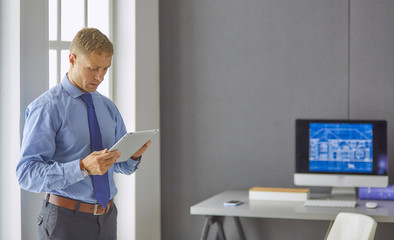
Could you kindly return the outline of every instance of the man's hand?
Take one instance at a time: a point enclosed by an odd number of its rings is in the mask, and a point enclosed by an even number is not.
[[[105,149],[101,151],[95,151],[93,152],[85,158],[80,161],[81,167],[85,168],[89,175],[101,175],[105,174],[108,170],[116,161],[121,155],[118,151],[114,151],[108,152],[108,149]]]
[[[131,159],[136,160],[146,151],[151,144],[151,140],[150,140],[142,146],[132,157],[131,155]]]

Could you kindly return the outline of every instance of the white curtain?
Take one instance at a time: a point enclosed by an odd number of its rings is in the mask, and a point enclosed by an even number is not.
[[[19,158],[20,134],[20,128],[19,124],[20,120],[20,0],[0,0],[0,239],[11,239],[16,240],[21,239],[21,204],[20,189],[16,179],[15,169]]]

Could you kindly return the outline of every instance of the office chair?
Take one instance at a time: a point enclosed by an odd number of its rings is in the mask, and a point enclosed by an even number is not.
[[[332,226],[327,235],[326,240],[372,240],[374,239],[377,223],[372,217],[365,215],[357,213],[341,212],[336,217]]]

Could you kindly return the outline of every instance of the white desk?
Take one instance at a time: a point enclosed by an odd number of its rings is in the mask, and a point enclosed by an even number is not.
[[[225,238],[222,222],[225,216],[234,217],[235,222],[241,239],[245,239],[242,227],[240,222],[239,217],[269,218],[284,219],[313,220],[334,220],[336,216],[339,212],[354,212],[368,215],[372,217],[378,222],[394,222],[394,201],[377,201],[379,206],[375,209],[367,209],[364,204],[369,200],[358,200],[358,205],[354,208],[311,207],[304,207],[302,202],[277,201],[249,200],[248,191],[225,191],[190,207],[190,213],[194,215],[202,215],[206,216],[206,220],[202,234],[201,239],[206,239],[209,229],[212,224],[217,223],[218,227],[218,236],[223,239]],[[230,200],[243,200],[244,204],[234,207],[224,207],[223,203]]]

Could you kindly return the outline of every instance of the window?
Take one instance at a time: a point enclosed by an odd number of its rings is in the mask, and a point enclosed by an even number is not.
[[[53,87],[61,81],[68,70],[69,66],[68,59],[69,51],[69,47],[74,36],[78,31],[84,27],[93,27],[97,28],[111,39],[110,32],[110,24],[111,16],[110,12],[112,1],[110,0],[48,0],[49,32],[49,88]],[[104,95],[110,97],[110,83],[108,78],[111,74],[111,68],[106,75],[104,80],[99,86],[98,91]]]

